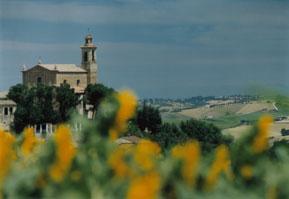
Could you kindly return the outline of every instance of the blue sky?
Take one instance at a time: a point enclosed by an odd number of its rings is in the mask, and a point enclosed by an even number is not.
[[[198,95],[220,95],[235,94],[243,92],[251,85],[268,86],[285,90],[289,88],[289,1],[285,0],[156,0],[83,0],[64,1],[54,0],[46,1],[42,0],[28,1],[0,0],[0,90],[7,90],[10,86],[22,81],[20,70],[22,65],[32,66],[36,64],[40,55],[44,63],[71,63],[80,64],[80,46],[89,28],[98,47],[97,56],[99,67],[99,76],[102,83],[115,88],[133,88],[140,97],[184,97]]]

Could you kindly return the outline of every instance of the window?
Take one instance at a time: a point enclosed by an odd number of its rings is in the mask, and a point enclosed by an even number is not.
[[[80,84],[80,80],[78,78],[77,82],[77,86],[81,85]]]
[[[84,62],[87,62],[88,60],[88,52],[84,52]]]
[[[66,84],[67,82],[67,80],[63,80],[63,83]]]
[[[37,81],[38,85],[40,83],[42,83],[42,78],[41,77],[37,77]]]
[[[4,115],[7,116],[8,114],[8,107],[5,107],[4,110]]]
[[[13,113],[13,107],[9,107],[9,111],[12,116]]]
[[[92,53],[92,60],[95,61],[95,50],[93,50]]]

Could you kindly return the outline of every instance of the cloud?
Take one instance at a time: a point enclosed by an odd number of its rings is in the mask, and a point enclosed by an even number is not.
[[[216,93],[239,88],[247,82],[254,81],[284,85],[288,73],[289,57],[288,35],[289,1],[263,0],[203,0],[199,1],[187,0],[119,0],[109,1],[105,0],[95,1],[50,1],[0,1],[0,59],[5,71],[9,71],[11,66],[17,66],[23,63],[34,65],[37,56],[42,55],[47,63],[80,63],[80,53],[79,45],[82,41],[83,31],[88,27],[93,27],[96,41],[99,46],[97,53],[100,72],[100,78],[113,87],[134,85],[136,90],[143,95],[175,95],[172,90],[184,95]]]
[[[40,50],[51,51],[63,51],[68,50],[72,48],[74,48],[80,44],[70,44],[60,43],[54,44],[40,43],[24,42],[14,41],[0,40],[0,44],[1,48],[0,47],[0,52],[7,51],[32,51],[36,52]]]
[[[168,1],[151,1],[127,0],[125,1],[106,1],[109,3],[94,3],[94,1],[90,1],[82,3],[81,1],[75,1],[64,3],[32,1],[7,1],[1,2],[1,11],[0,18],[3,19],[39,20],[58,23],[67,22],[71,23],[92,24],[105,24],[109,23],[116,24],[156,24],[201,23],[216,23],[220,24],[227,23],[253,24],[260,23],[270,24],[283,23],[287,22],[285,17],[289,15],[288,10],[289,6],[287,2],[277,1],[258,1],[254,0],[250,1],[243,1],[221,0],[217,1],[211,0],[194,1],[190,0]]]

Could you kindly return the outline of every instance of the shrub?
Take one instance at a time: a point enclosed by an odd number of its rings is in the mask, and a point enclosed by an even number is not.
[[[124,91],[103,101],[99,108],[97,116],[93,122],[83,121],[83,129],[76,139],[76,134],[70,130],[69,125],[62,125],[58,127],[54,135],[45,141],[36,138],[31,129],[26,129],[24,134],[18,135],[16,140],[14,134],[0,131],[0,189],[1,197],[8,198],[142,198],[262,198],[289,198],[289,191],[286,186],[289,181],[288,165],[289,161],[287,148],[277,145],[270,149],[267,138],[272,118],[266,116],[261,118],[255,128],[248,134],[233,143],[230,148],[219,141],[219,135],[208,135],[208,139],[217,147],[210,153],[203,153],[201,147],[205,144],[205,140],[201,138],[201,129],[207,133],[217,129],[212,126],[194,121],[189,121],[182,124],[180,129],[173,125],[163,125],[162,133],[168,130],[170,135],[176,135],[176,139],[183,136],[177,133],[184,132],[195,139],[180,145],[176,145],[170,150],[162,152],[160,146],[156,143],[147,139],[142,139],[135,145],[116,145],[113,140],[126,130],[128,121],[133,116],[136,105],[136,99],[130,92]],[[168,139],[163,145],[168,146],[172,143]],[[272,149],[277,158],[271,158]]]

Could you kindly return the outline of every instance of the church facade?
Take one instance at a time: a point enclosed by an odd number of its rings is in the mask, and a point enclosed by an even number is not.
[[[29,86],[34,86],[40,83],[42,84],[54,86],[59,86],[64,83],[68,84],[74,89],[76,93],[82,93],[88,84],[93,84],[97,83],[97,73],[98,67],[96,61],[96,51],[97,47],[93,43],[93,38],[90,34],[85,37],[84,45],[80,46],[81,50],[81,56],[82,58],[80,67],[74,64],[44,64],[40,62],[36,65],[28,69],[24,67],[22,72],[23,80],[23,84]]]
[[[84,93],[84,91],[88,84],[94,84],[98,82],[97,75],[98,71],[98,67],[96,61],[96,51],[97,47],[93,43],[93,38],[90,34],[85,37],[84,44],[80,46],[81,50],[81,65],[79,66],[72,64],[44,64],[40,62],[36,65],[30,68],[24,67],[22,71],[23,84],[31,87],[41,83],[41,84],[53,86],[59,86],[64,83],[66,83],[70,85],[78,95],[81,100]],[[16,109],[16,105],[13,101],[8,99],[7,96],[8,92],[0,92],[0,128],[6,130],[10,130],[10,126],[14,119],[14,113]],[[35,125],[34,128],[36,135],[41,136],[42,132],[46,132],[49,134],[51,134],[54,128],[52,124],[42,124],[40,125]],[[84,106],[83,101],[77,106],[78,112],[82,115],[86,114],[89,119],[93,118],[91,113],[89,105]],[[77,124],[72,128],[78,129],[81,127]]]

